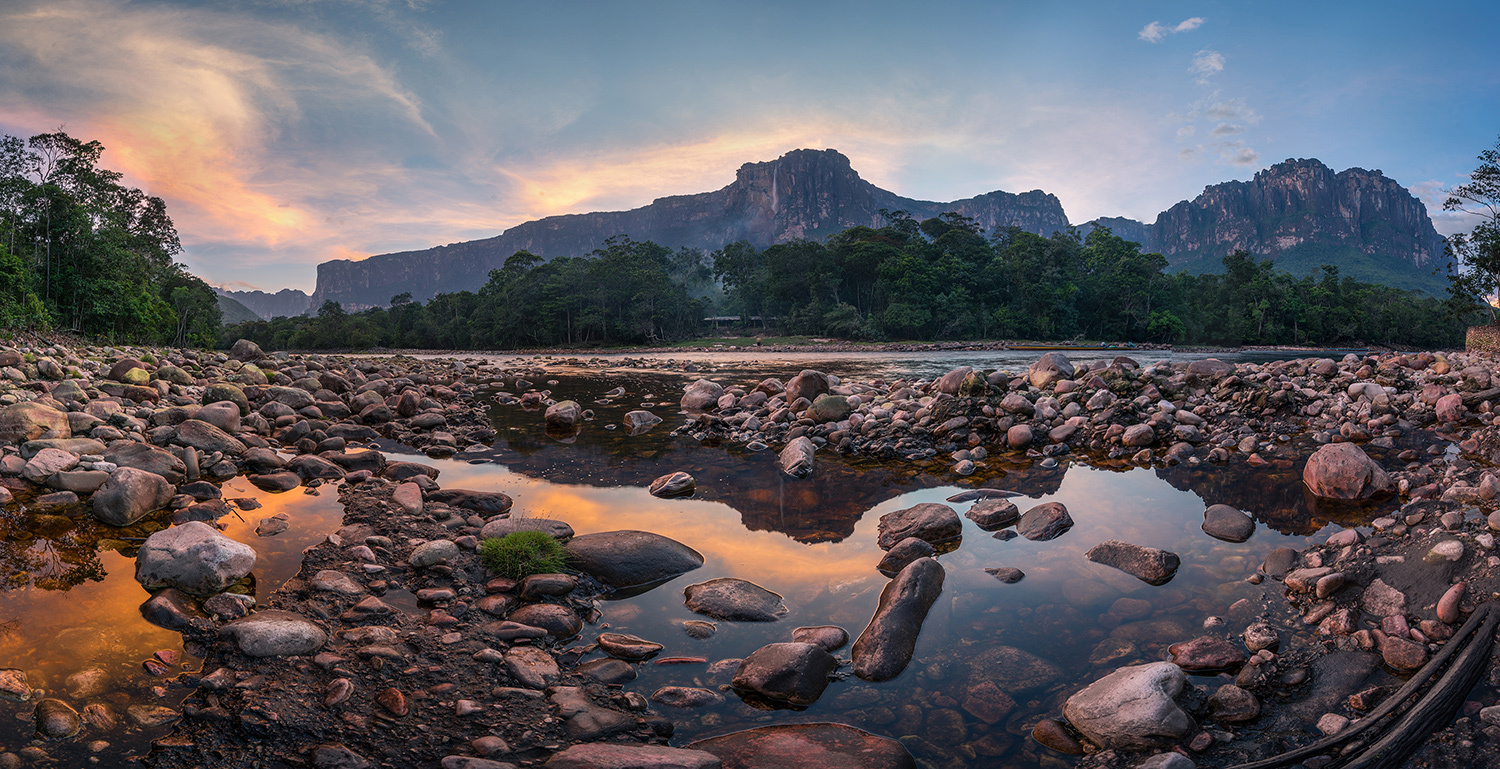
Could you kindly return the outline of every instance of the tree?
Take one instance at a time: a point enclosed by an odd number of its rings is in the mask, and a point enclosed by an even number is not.
[[[1480,165],[1470,176],[1470,182],[1452,190],[1444,204],[1444,210],[1465,212],[1481,218],[1469,234],[1457,234],[1449,238],[1447,252],[1454,262],[1462,267],[1462,271],[1456,271],[1449,265],[1450,292],[1455,299],[1468,305],[1483,304],[1489,313],[1493,324],[1500,325],[1500,312],[1495,303],[1500,291],[1500,138],[1495,147],[1484,151],[1478,157]]]

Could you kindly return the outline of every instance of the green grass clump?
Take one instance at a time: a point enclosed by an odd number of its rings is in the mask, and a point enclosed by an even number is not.
[[[532,574],[560,572],[566,564],[567,554],[565,548],[550,535],[540,531],[522,531],[509,534],[502,538],[491,537],[484,540],[479,551],[482,559],[488,568],[497,574],[512,579],[520,579]]]

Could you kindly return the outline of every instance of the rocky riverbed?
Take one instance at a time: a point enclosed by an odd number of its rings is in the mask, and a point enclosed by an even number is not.
[[[0,349],[0,495],[8,515],[89,517],[131,533],[137,579],[154,594],[140,610],[152,622],[182,633],[205,664],[172,680],[195,693],[159,721],[176,724],[145,760],[159,766],[748,766],[913,766],[912,747],[924,763],[970,765],[1007,741],[990,736],[943,745],[941,719],[881,736],[834,724],[783,724],[670,747],[674,714],[733,695],[759,708],[805,708],[818,702],[833,679],[894,680],[911,666],[923,622],[943,591],[963,516],[996,536],[1047,542],[1074,525],[1066,506],[1053,502],[1020,510],[995,480],[997,467],[1054,468],[1060,460],[1214,473],[1216,467],[1250,469],[1301,487],[1312,505],[1350,526],[1312,549],[1279,551],[1239,575],[1251,584],[1284,586],[1269,598],[1226,601],[1195,635],[1170,625],[1139,645],[1166,645],[1161,661],[1125,666],[1096,680],[1064,684],[1032,658],[997,656],[998,674],[972,684],[943,716],[1023,732],[1045,747],[1038,761],[1120,766],[1222,766],[1269,755],[1346,727],[1431,657],[1498,584],[1488,514],[1500,485],[1490,473],[1500,440],[1491,415],[1493,360],[1479,355],[1392,354],[1265,363],[1103,361],[1083,369],[1054,353],[1017,372],[958,369],[934,380],[851,381],[817,370],[751,382],[715,381],[712,370],[659,399],[677,406],[664,422],[653,400],[604,425],[593,412],[640,396],[617,387],[582,402],[551,397],[549,376],[588,361],[534,358],[509,361],[268,355],[243,341],[227,352],[35,346]],[[567,522],[510,516],[514,500],[499,492],[443,487],[434,467],[390,459],[373,445],[400,444],[436,457],[482,456],[498,437],[488,408],[533,411],[533,429],[565,442],[582,430],[656,431],[734,452],[774,451],[786,484],[806,483],[837,465],[907,468],[975,488],[950,500],[888,512],[879,523],[880,571],[891,578],[862,631],[806,625],[730,664],[721,687],[663,687],[647,696],[628,686],[644,666],[663,664],[659,640],[606,632],[601,601],[697,570],[704,558],[664,532],[598,532],[575,537]],[[269,492],[335,486],[344,507],[343,527],[304,553],[301,572],[268,597],[246,588],[255,547],[224,536],[214,524],[232,511],[218,487],[238,476]],[[1,662],[0,695],[24,703],[35,740],[0,757],[1,766],[51,765],[59,743],[95,739],[119,714]],[[536,527],[566,542],[578,572],[510,581],[488,574],[475,552],[483,538]],[[779,596],[750,581],[720,578],[689,586],[684,598],[704,624],[773,621],[787,612]],[[1475,699],[1416,758],[1436,766],[1492,747],[1500,712]],[[1086,558],[1149,586],[1167,585],[1182,565],[1178,554],[1114,538],[1089,549]],[[1229,499],[1204,511],[1203,535],[1234,543],[1254,533],[1253,505]],[[1030,671],[1058,698],[1053,719],[1011,718]],[[663,499],[695,493],[692,475],[668,472],[650,486]],[[1001,583],[1024,580],[1021,570],[995,563],[986,570]],[[1128,620],[1133,607],[1116,602],[1105,615]],[[1140,709],[1110,707],[1125,697]]]

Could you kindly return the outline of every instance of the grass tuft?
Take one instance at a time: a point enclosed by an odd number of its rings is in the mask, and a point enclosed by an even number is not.
[[[567,554],[565,548],[550,535],[540,531],[523,531],[510,534],[502,538],[491,537],[483,541],[480,548],[481,558],[489,569],[500,576],[518,580],[532,574],[560,572],[566,564]]]

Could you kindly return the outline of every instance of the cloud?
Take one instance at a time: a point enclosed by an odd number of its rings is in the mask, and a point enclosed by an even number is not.
[[[1202,49],[1194,56],[1192,65],[1188,68],[1188,72],[1197,76],[1196,81],[1201,84],[1207,84],[1210,77],[1223,71],[1225,64],[1225,60],[1222,54],[1208,49]]]
[[[1211,104],[1203,110],[1203,116],[1211,119],[1224,121],[1233,120],[1238,120],[1253,124],[1259,121],[1262,117],[1253,109],[1248,107],[1245,98],[1241,97],[1221,101]]]
[[[1220,144],[1219,157],[1221,161],[1232,165],[1247,166],[1257,165],[1259,161],[1259,154],[1252,148],[1240,146],[1239,142]]]
[[[1196,133],[1196,126],[1192,125],[1186,125],[1178,128],[1176,135],[1179,140],[1181,140],[1193,137]]]
[[[1245,128],[1240,125],[1221,122],[1211,130],[1210,135],[1214,137],[1233,135],[1243,133]]]
[[[1190,31],[1199,28],[1205,21],[1202,17],[1191,17],[1172,27],[1165,26],[1156,21],[1152,21],[1139,31],[1138,35],[1139,39],[1152,43],[1158,43],[1171,34]]]

